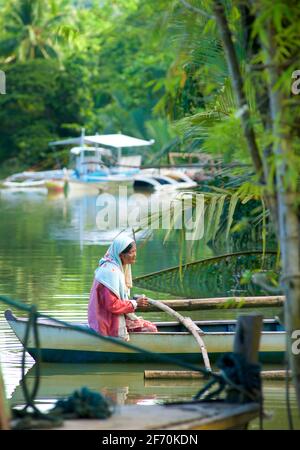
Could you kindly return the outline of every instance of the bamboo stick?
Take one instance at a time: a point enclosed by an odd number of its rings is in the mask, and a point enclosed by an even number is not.
[[[165,304],[159,301],[157,301],[147,298],[148,302],[158,308],[179,320],[190,332],[194,337],[198,344],[201,350],[204,362],[206,369],[211,371],[211,367],[206,347],[203,340],[200,335],[201,330],[192,320],[192,319],[188,317],[184,317]]]
[[[165,370],[161,371],[157,370],[144,370],[144,378],[148,380],[149,379],[201,379],[205,377],[202,373],[195,371],[171,371]],[[266,380],[284,380],[286,376],[286,370],[269,370],[261,372],[261,377]],[[289,370],[288,375],[290,379],[291,373]]]
[[[255,297],[227,297],[213,298],[166,300],[160,302],[177,311],[207,310],[220,308],[233,309],[237,308],[276,307],[282,306],[285,300],[285,296],[259,296]],[[155,311],[156,307],[151,305],[147,307],[142,307],[138,309],[147,312]]]

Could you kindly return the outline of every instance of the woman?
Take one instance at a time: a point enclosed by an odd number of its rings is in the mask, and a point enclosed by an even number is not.
[[[123,233],[115,239],[105,255],[99,262],[99,266],[96,270],[93,285],[91,290],[88,311],[88,321],[91,328],[103,335],[119,337],[125,340],[129,340],[129,336],[128,332],[157,332],[156,326],[150,322],[138,317],[133,313],[138,306],[148,306],[148,301],[143,295],[136,300],[129,300],[130,290],[132,286],[131,269],[131,264],[134,264],[136,259],[136,245],[133,239]]]

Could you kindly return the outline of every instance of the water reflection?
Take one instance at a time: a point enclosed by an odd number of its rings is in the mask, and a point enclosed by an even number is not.
[[[111,364],[91,365],[41,364],[41,374],[40,385],[37,395],[37,405],[43,410],[52,406],[57,399],[65,397],[84,386],[94,391],[99,392],[112,400],[116,405],[131,404],[139,404],[143,405],[156,404],[173,401],[189,401],[202,388],[205,382],[197,379],[166,380],[144,379],[144,370],[162,370],[161,364]],[[284,383],[277,381],[264,381],[264,389],[265,401],[264,408],[270,418],[264,420],[264,429],[288,429],[285,400],[285,390]],[[11,405],[24,405],[24,399],[21,382],[13,391],[11,399]],[[291,390],[290,397],[295,428],[300,428],[300,422],[296,407],[295,392]],[[25,376],[27,387],[32,390],[35,374],[34,365]],[[251,424],[250,429],[259,429],[259,421],[255,420]],[[163,370],[175,370],[176,366],[164,365]]]
[[[144,402],[159,403],[163,401],[191,399],[193,395],[197,392],[202,384],[202,380],[192,380],[184,383],[176,382],[162,384],[158,383],[152,383],[144,380],[144,370],[159,370],[162,364],[117,364],[92,364],[86,365],[78,364],[74,365],[70,364],[42,364],[40,385],[37,396],[37,402],[42,404],[46,399],[48,403],[62,397],[67,396],[84,386],[92,390],[100,392],[111,399],[118,404],[134,404]],[[11,397],[11,404],[16,405],[24,403],[24,399],[21,382],[14,390]],[[27,386],[32,389],[35,377],[35,366],[31,366],[25,377]],[[164,368],[172,370],[176,367],[168,365]]]

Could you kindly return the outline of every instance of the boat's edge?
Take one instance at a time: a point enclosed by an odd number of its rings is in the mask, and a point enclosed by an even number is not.
[[[234,325],[237,323],[237,319],[231,319],[227,320],[195,320],[195,322],[198,326],[213,325],[228,325],[226,324]],[[24,318],[19,318],[15,316],[10,309],[9,309],[4,312],[5,319],[8,321],[21,322],[29,320]],[[154,321],[153,324],[160,326],[166,326],[164,325],[174,326],[179,324],[179,322],[173,321]],[[53,323],[44,322],[38,324],[45,326],[65,327],[65,324]],[[273,324],[279,322],[275,319],[265,319],[262,321],[266,324]],[[84,324],[81,323],[75,323],[80,326]],[[285,332],[281,330],[276,333]],[[268,333],[266,330],[264,333]],[[52,319],[49,317],[50,321]]]
[[[13,315],[12,311],[9,309],[7,310],[5,310],[4,314],[5,318],[8,322],[12,322],[12,321],[16,322],[18,321],[17,317]]]

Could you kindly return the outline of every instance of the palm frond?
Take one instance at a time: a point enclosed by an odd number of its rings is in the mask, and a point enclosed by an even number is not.
[[[159,292],[163,292],[187,298],[198,298],[221,297],[236,296],[259,295],[264,294],[263,290],[252,282],[247,285],[243,284],[242,276],[244,271],[249,270],[275,270],[276,266],[276,252],[243,252],[226,254],[174,267],[135,278],[134,281],[135,286]]]

